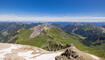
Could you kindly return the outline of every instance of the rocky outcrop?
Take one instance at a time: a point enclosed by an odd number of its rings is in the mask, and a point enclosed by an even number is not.
[[[33,38],[41,34],[43,30],[47,30],[55,26],[51,25],[53,24],[49,24],[45,23],[47,24],[43,24],[36,26],[30,30],[33,30],[32,35],[31,33],[30,38]]]
[[[65,45],[61,43],[56,42],[55,45],[52,41],[48,41],[47,43],[47,47],[48,51],[57,51],[58,50],[67,48],[71,46],[70,44],[65,44]],[[52,45],[53,45],[53,46],[52,47]]]
[[[65,52],[60,55],[62,56],[58,56],[54,59],[57,60],[86,60],[76,52],[73,48],[74,48],[72,44],[71,47],[67,48]]]

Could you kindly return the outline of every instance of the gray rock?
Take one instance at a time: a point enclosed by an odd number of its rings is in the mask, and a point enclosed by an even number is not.
[[[72,47],[74,46],[72,44],[70,48],[67,48],[65,52],[60,55],[62,56],[58,56],[54,59],[59,60],[86,60],[75,51],[71,48]]]

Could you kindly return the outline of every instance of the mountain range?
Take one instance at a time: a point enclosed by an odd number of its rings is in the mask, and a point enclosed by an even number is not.
[[[26,45],[34,46],[40,48],[44,49],[48,51],[58,51],[60,50],[69,48],[71,45],[72,43],[76,48],[77,49],[78,49],[84,52],[88,53],[93,54],[104,59],[105,53],[105,26],[103,25],[99,26],[101,25],[87,24],[75,23],[64,25],[66,26],[59,25],[61,24],[51,23],[35,23],[29,24],[13,22],[13,23],[0,24],[0,42],[3,43],[10,43]]]

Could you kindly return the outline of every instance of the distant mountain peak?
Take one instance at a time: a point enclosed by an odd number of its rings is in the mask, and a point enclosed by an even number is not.
[[[46,24],[42,24],[34,27],[33,29],[32,27],[33,32],[30,36],[30,38],[33,38],[39,35],[40,35],[43,30],[50,30],[48,29],[56,27],[51,24],[47,23]]]
[[[79,23],[75,23],[71,25],[77,26],[81,26],[84,25]]]

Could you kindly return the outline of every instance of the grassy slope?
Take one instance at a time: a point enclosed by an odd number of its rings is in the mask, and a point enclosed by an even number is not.
[[[21,33],[17,35],[18,38],[19,39],[15,42],[21,44],[25,44],[39,47],[44,48],[45,47],[48,40],[52,40],[52,44],[57,42],[60,43],[64,44],[68,44],[73,43],[77,48],[81,47],[79,48],[82,49],[82,46],[85,46],[78,41],[79,38],[76,37],[66,33],[63,31],[57,28],[52,28],[48,31],[42,31],[44,32],[40,35],[36,37],[31,39],[30,37],[29,39],[29,37],[32,32],[32,30],[27,30],[29,29],[25,30],[23,30],[20,32]]]
[[[83,47],[83,50],[87,52],[95,55],[101,57],[105,59],[105,44],[102,44],[100,45],[88,47],[85,49]],[[77,36],[81,38],[82,39],[86,39],[86,37],[82,37],[81,35],[75,34],[75,36]],[[73,33],[73,35],[74,35],[74,34]]]
[[[101,45],[89,47],[88,51],[89,50],[88,52],[96,55],[100,57],[101,57],[105,58],[105,44],[103,44]]]
[[[61,30],[56,28],[52,28],[48,31],[42,31],[44,32],[40,35],[36,37],[31,39],[30,37],[29,39],[29,37],[32,32],[33,31],[28,29],[24,30],[21,30],[20,34],[17,35],[18,39],[16,42],[16,43],[28,45],[36,46],[42,48],[47,49],[45,48],[48,40],[52,40],[52,43],[51,44],[53,47],[54,48],[53,44],[57,42],[64,44],[68,44],[72,43],[79,49],[83,51],[85,51],[96,55],[101,57],[105,57],[103,55],[105,51],[105,49],[100,48],[105,46],[105,44],[104,44],[100,47],[101,46],[93,47],[88,47],[84,45],[78,41],[80,38],[78,38],[70,34],[68,34]]]

